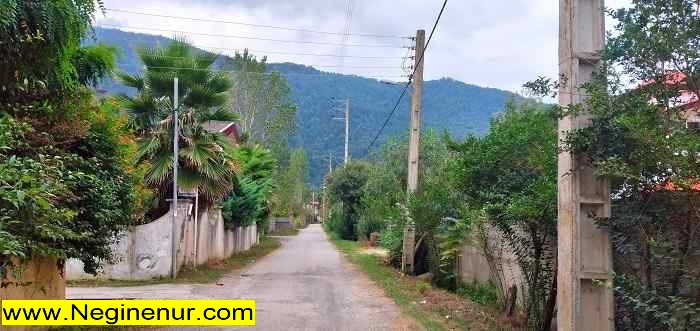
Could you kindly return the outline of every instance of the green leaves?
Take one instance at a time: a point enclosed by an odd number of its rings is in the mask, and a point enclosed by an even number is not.
[[[118,74],[125,85],[137,88],[137,95],[133,97],[122,95],[119,100],[130,116],[130,124],[141,135],[137,160],[146,167],[146,182],[165,196],[173,180],[172,169],[173,151],[172,147],[173,121],[177,120],[179,125],[178,137],[180,141],[178,182],[184,190],[195,190],[201,195],[204,206],[220,201],[233,189],[237,165],[231,155],[234,147],[232,142],[220,132],[208,132],[203,126],[209,120],[237,119],[224,108],[231,83],[227,76],[213,72],[211,67],[216,59],[215,55],[198,51],[182,40],[176,40],[166,47],[142,48],[138,53],[147,70],[139,75]],[[179,81],[180,110],[178,119],[173,118],[173,81],[176,76]]]
[[[331,200],[342,205],[341,222],[336,222],[337,227],[332,230],[343,239],[357,240],[356,224],[358,220],[358,212],[361,207],[361,201],[363,197],[365,185],[368,179],[368,164],[358,161],[352,161],[333,171],[331,175],[328,186],[329,194]]]
[[[234,153],[234,157],[241,166],[241,171],[237,177],[237,182],[232,194],[225,199],[222,205],[223,215],[227,228],[250,225],[255,223],[262,224],[266,221],[269,211],[270,199],[274,185],[273,175],[276,166],[275,161],[270,152],[258,146],[245,146],[237,149]]]
[[[275,177],[277,184],[275,192],[273,196],[273,212],[278,216],[301,216],[304,211],[304,194],[309,173],[309,162],[308,157],[304,149],[293,149],[285,161],[285,155],[276,154],[281,150],[276,148],[271,150],[278,160],[278,164],[279,168]]]
[[[1,3],[0,37],[0,88],[4,91],[0,95],[0,270],[10,261],[6,254],[28,259],[34,256],[49,256],[61,259],[75,257],[84,260],[87,272],[95,272],[99,260],[108,260],[111,256],[108,248],[114,234],[131,221],[135,197],[129,147],[130,136],[118,115],[111,108],[99,104],[85,84],[92,84],[113,70],[115,57],[114,48],[98,45],[83,48],[79,45],[89,32],[94,12],[102,6],[101,2],[92,0],[20,1],[9,0]]]
[[[288,139],[294,132],[296,128],[296,119],[297,107],[290,99],[290,89],[285,78],[278,72],[266,70],[266,58],[257,59],[245,49],[242,53],[236,53],[233,59],[227,57],[223,68],[236,70],[231,91],[231,102],[230,109],[240,114],[242,130],[247,134],[247,138],[250,143],[262,145],[272,150],[275,155],[282,160],[288,146]]]
[[[616,303],[616,328],[642,330],[684,330],[697,329],[697,284],[694,280],[700,278],[700,269],[688,258],[700,254],[700,216],[697,212],[700,205],[700,192],[694,187],[700,179],[700,135],[686,128],[686,118],[695,114],[691,107],[679,106],[678,97],[683,96],[689,99],[700,92],[698,69],[700,62],[700,3],[693,0],[650,0],[633,2],[631,7],[609,13],[618,23],[607,44],[605,66],[601,67],[597,79],[582,87],[590,96],[585,104],[578,106],[591,112],[591,126],[570,133],[564,140],[565,149],[586,155],[596,168],[597,174],[610,180],[613,201],[611,218],[597,218],[597,224],[610,234],[615,252],[614,260]],[[619,76],[637,79],[632,89],[620,84]]]
[[[700,4],[694,0],[652,0],[650,1],[635,1],[633,6],[614,11],[609,14],[618,22],[615,28],[617,34],[608,40],[608,46],[606,52],[606,58],[622,65],[626,73],[630,74],[644,83],[652,79],[663,80],[667,70],[673,70],[683,72],[689,75],[688,83],[691,91],[700,91],[700,76],[698,76],[700,53],[700,17],[697,13],[700,9]]]
[[[78,82],[83,85],[90,86],[95,86],[101,79],[110,77],[114,72],[116,68],[116,58],[117,50],[114,46],[110,46],[103,44],[80,47],[73,55],[71,60],[76,70],[78,78]]]
[[[462,144],[452,144],[452,148],[458,157],[451,170],[465,201],[466,214],[473,221],[479,219],[487,223],[487,229],[496,229],[501,236],[504,245],[514,252],[525,279],[525,308],[530,329],[546,329],[549,322],[546,316],[551,316],[554,305],[550,294],[556,290],[556,271],[555,264],[557,205],[557,131],[556,126],[557,112],[536,104],[522,104],[519,109],[511,103],[502,115],[493,120],[490,132],[482,137],[468,137]]]
[[[0,20],[0,42],[3,46],[0,50],[0,86],[4,91],[0,96],[0,104],[28,98],[40,101],[47,93],[52,94],[77,88],[82,84],[72,59],[84,37],[88,34],[93,15],[100,3],[93,0],[72,0],[42,1],[9,0],[1,3],[0,10],[3,14]]]

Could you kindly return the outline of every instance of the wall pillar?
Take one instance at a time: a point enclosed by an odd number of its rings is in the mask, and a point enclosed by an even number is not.
[[[558,235],[557,330],[577,331],[586,330],[614,330],[614,308],[613,293],[610,287],[612,270],[612,250],[608,234],[594,224],[593,218],[610,216],[610,192],[609,183],[596,177],[594,170],[586,156],[563,152],[558,156]],[[586,97],[580,87],[584,83],[590,81],[600,62],[600,52],[604,46],[604,0],[560,0],[559,67],[563,78],[559,96],[562,107],[585,102]],[[590,125],[590,115],[583,113],[575,116],[567,115],[559,121],[560,142],[568,131]]]

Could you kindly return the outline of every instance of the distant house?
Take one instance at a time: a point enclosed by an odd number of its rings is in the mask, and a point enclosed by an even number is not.
[[[665,84],[668,86],[679,86],[680,95],[669,100],[669,107],[684,111],[684,115],[687,128],[696,132],[700,133],[700,97],[697,91],[693,91],[687,88],[686,76],[683,72],[673,72],[667,73]],[[672,182],[667,182],[659,186],[659,189],[674,191],[679,190],[678,186]],[[697,181],[690,183],[690,190],[696,191],[700,191],[700,181]],[[650,84],[650,82],[642,84],[642,87]]]
[[[236,144],[240,144],[240,130],[238,126],[235,122],[229,121],[225,121],[211,120],[203,123],[203,128],[211,132],[216,132],[221,133],[228,137]]]
[[[700,132],[700,99],[696,91],[692,91],[686,88],[687,84],[686,81],[686,77],[685,73],[675,72],[668,76],[667,80],[667,84],[677,85],[681,86],[681,92],[680,96],[672,100],[674,106],[678,107],[685,110],[686,123],[688,128]]]
[[[683,72],[672,71],[667,74],[665,84],[668,86],[678,86],[680,91],[680,95],[669,100],[669,107],[679,109],[685,111],[685,118],[687,127],[692,130],[700,132],[700,97],[697,92],[687,88],[686,76]],[[650,82],[642,84],[642,87],[650,84]]]

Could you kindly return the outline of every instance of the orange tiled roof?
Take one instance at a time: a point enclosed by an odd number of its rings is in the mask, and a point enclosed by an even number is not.
[[[667,183],[657,185],[657,190],[662,191],[662,190],[669,191],[682,191],[685,189],[678,187],[678,185],[673,182],[665,182]],[[696,181],[689,186],[689,190],[694,191],[699,191],[700,193],[700,181]]]
[[[665,77],[665,85],[670,86],[679,86],[680,90],[680,95],[672,100],[673,105],[685,109],[690,109],[700,111],[700,98],[696,92],[686,89],[686,74],[678,71],[669,71]],[[639,87],[642,88],[655,82],[651,80],[642,83]]]

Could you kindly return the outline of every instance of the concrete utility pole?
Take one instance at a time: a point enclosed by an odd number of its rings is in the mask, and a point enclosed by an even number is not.
[[[332,119],[339,120],[344,120],[345,129],[344,144],[344,164],[347,164],[349,160],[349,124],[350,100],[349,98],[345,99],[344,117],[342,118],[337,117]]]
[[[345,104],[345,113],[344,117],[345,121],[345,131],[344,152],[344,164],[347,164],[349,160],[349,120],[350,104],[350,100],[351,99],[347,98]]]
[[[613,292],[611,288],[612,260],[612,250],[609,235],[594,224],[593,217],[610,217],[611,202],[609,182],[597,178],[589,160],[584,156],[562,151],[558,157],[558,233],[557,324],[558,330],[569,331],[596,330],[614,330],[614,309]],[[580,86],[591,79],[600,62],[600,53],[605,43],[604,0],[559,0],[560,10],[559,54],[560,72],[564,80],[560,88],[559,102],[562,107],[584,103],[587,98]],[[560,143],[568,131],[590,126],[590,114],[568,115],[559,120]]]
[[[417,30],[415,40],[415,56],[414,73],[412,79],[413,87],[411,113],[410,131],[408,161],[407,196],[415,192],[418,185],[418,176],[419,164],[421,116],[422,106],[423,78],[425,35],[425,30]],[[414,273],[415,231],[414,224],[406,224],[403,236],[402,265],[402,272],[409,274]]]
[[[178,244],[176,236],[177,229],[176,225],[178,206],[178,184],[177,177],[178,179],[179,143],[179,127],[178,104],[178,78],[175,76],[173,83],[173,162],[173,187],[172,210],[173,208],[171,227],[171,251],[172,259],[171,274],[172,278],[176,278],[177,272],[177,248]]]
[[[332,152],[329,152],[329,175],[331,174],[333,170],[332,163],[333,157]]]
[[[409,147],[408,164],[408,185],[407,189],[409,193],[415,192],[418,184],[418,177],[421,125],[422,98],[423,90],[423,71],[425,59],[424,60],[425,30],[418,30],[415,39],[415,70],[412,79],[413,89],[412,98]]]

